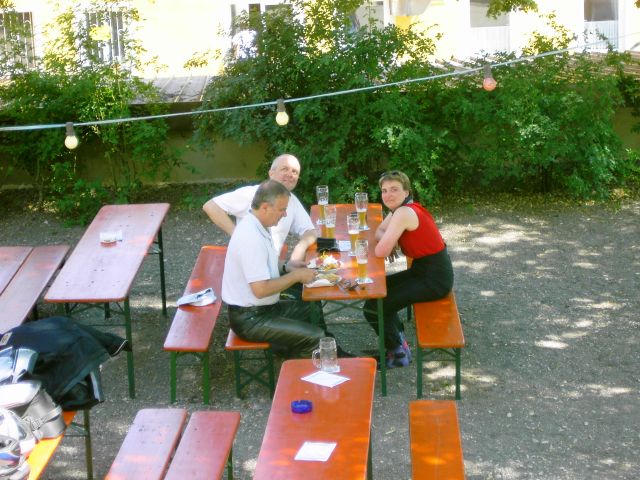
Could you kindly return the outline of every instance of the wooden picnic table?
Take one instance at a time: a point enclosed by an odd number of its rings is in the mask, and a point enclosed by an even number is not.
[[[341,370],[337,375],[345,376],[350,380],[333,387],[326,387],[305,381],[300,378],[318,371],[310,360],[290,360],[283,363],[280,373],[254,475],[254,480],[289,479],[357,479],[372,478],[370,440],[373,398],[376,368],[376,361],[370,358],[351,358],[338,360]],[[327,461],[302,461],[293,459],[305,441],[316,442],[333,442],[337,444]],[[291,401],[302,399],[311,400],[312,412],[302,414],[291,412]]]
[[[382,300],[386,295],[385,259],[374,256],[374,250],[377,243],[375,239],[375,231],[382,221],[382,206],[378,204],[368,204],[367,221],[370,230],[360,231],[359,239],[368,239],[369,252],[367,270],[368,277],[372,279],[373,283],[361,285],[353,290],[341,290],[338,286],[326,287],[303,288],[302,298],[306,301],[324,301],[330,304],[337,305],[335,309],[324,312],[325,318],[348,308],[362,311],[362,305],[365,300],[377,299],[378,321],[378,332],[384,332],[384,322]],[[356,257],[350,257],[348,252],[332,252],[333,256],[339,260],[341,264],[338,274],[344,279],[356,281],[357,273],[357,266]],[[355,211],[354,204],[337,204],[336,209],[336,240],[349,240],[346,223],[347,214]],[[381,391],[383,396],[387,395],[386,380],[386,362],[380,361]],[[380,358],[384,360],[385,356],[384,334],[379,334],[378,339],[378,347]],[[311,209],[311,216],[313,223],[317,221],[319,213],[318,205],[313,205]],[[307,253],[307,262],[317,256],[317,252],[313,246]]]
[[[162,224],[169,209],[169,203],[147,204],[109,205],[102,207],[83,235],[45,296],[45,301],[72,305],[70,312],[79,305],[104,309],[105,317],[111,317],[110,302],[115,304],[120,308],[115,312],[123,315],[124,323],[117,325],[125,327],[127,340],[133,349],[129,301],[129,297],[133,282],[142,263],[153,244],[157,244],[160,264],[160,279],[162,303],[162,311],[166,316],[166,297],[162,235]],[[135,398],[135,385],[133,359],[133,351],[127,351],[127,360],[130,398]],[[100,232],[122,232],[122,240],[108,244],[100,243]]]

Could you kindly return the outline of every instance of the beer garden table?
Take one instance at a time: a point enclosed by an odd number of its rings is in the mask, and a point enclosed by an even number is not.
[[[332,315],[346,309],[363,310],[362,303],[367,299],[377,299],[378,325],[378,347],[380,358],[381,392],[384,397],[387,393],[384,335],[384,322],[382,300],[386,295],[385,259],[374,256],[374,251],[376,243],[375,232],[382,220],[382,206],[378,204],[369,204],[367,212],[367,223],[369,230],[360,231],[359,239],[368,239],[368,254],[367,276],[372,279],[374,283],[359,285],[355,290],[344,290],[337,286],[323,287],[303,288],[302,298],[306,301],[321,301],[337,306],[333,310],[325,311],[325,317]],[[336,204],[336,240],[349,240],[346,222],[347,215],[355,210],[354,204]],[[344,279],[355,280],[357,268],[356,257],[350,257],[347,252],[331,253],[342,262],[338,274]],[[319,205],[313,205],[311,209],[311,220],[316,224],[319,214]],[[313,248],[307,252],[307,261],[317,256],[317,251]]]
[[[341,370],[337,374],[350,379],[333,387],[323,386],[303,380],[302,377],[318,372],[311,360],[287,360],[282,365],[255,471],[254,480],[289,479],[357,479],[372,478],[371,439],[371,421],[376,368],[375,360],[368,358],[338,359]],[[295,460],[296,454],[305,441],[314,442],[335,442],[336,446],[327,461],[311,461]],[[312,410],[308,413],[292,413],[291,401],[302,399],[312,401]]]
[[[108,326],[124,326],[131,351],[127,351],[127,360],[129,395],[134,399],[135,389],[133,350],[129,297],[133,282],[142,263],[153,244],[158,247],[152,253],[159,253],[162,312],[166,316],[166,296],[162,231],[161,227],[170,206],[167,202],[156,204],[137,204],[109,205],[102,207],[78,243],[45,296],[47,302],[65,304],[69,313],[79,312],[92,308],[104,309],[105,320],[111,316],[111,303],[118,307],[114,312],[124,317],[124,323],[115,324],[109,323]],[[100,243],[100,232],[122,232],[122,240],[107,244]]]

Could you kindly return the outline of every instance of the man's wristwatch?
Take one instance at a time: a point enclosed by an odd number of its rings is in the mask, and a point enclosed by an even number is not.
[[[288,273],[286,267],[286,262],[282,264],[281,269],[281,274],[284,275]]]

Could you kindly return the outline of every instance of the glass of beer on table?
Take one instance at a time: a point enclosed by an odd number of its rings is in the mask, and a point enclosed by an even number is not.
[[[371,283],[374,281],[368,277],[368,273],[367,269],[368,265],[368,241],[365,239],[358,239],[356,242],[356,250],[357,272],[357,284],[364,284]]]
[[[347,227],[350,240],[350,249],[349,256],[356,256],[356,242],[359,236],[359,218],[357,212],[351,212],[347,217]]]
[[[327,185],[317,185],[316,188],[316,192],[317,200],[319,207],[319,215],[317,223],[322,226],[325,222],[325,208],[328,203],[329,195],[329,189]]]
[[[359,230],[368,230],[366,215],[367,215],[368,200],[368,196],[366,192],[357,192],[355,195],[355,202],[356,210],[358,214],[359,218]]]
[[[335,238],[336,212],[336,205],[327,205],[324,207],[325,213],[325,222],[324,226],[325,226],[326,237],[331,238]]]

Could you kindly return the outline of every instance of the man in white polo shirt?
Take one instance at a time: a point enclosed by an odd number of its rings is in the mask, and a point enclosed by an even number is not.
[[[299,240],[289,256],[293,260],[304,260],[306,251],[316,240],[317,235],[313,224],[308,214],[301,203],[295,195],[291,194],[287,210],[287,215],[270,229],[276,251],[280,253],[289,233],[298,234]],[[231,214],[236,217],[237,222],[247,215],[251,207],[251,202],[259,185],[253,185],[239,188],[233,191],[213,197],[203,205],[203,210],[216,225],[228,234],[232,234],[236,225],[230,217]],[[300,173],[300,164],[295,156],[288,154],[282,154],[273,160],[269,173],[270,179],[280,182],[291,192],[297,185]]]
[[[303,261],[289,260],[280,269],[278,263],[278,252],[274,247],[270,229],[288,214],[287,209],[291,193],[283,184],[273,180],[267,180],[258,186],[251,204],[251,210],[235,227],[228,246],[223,276],[221,297],[228,306],[230,326],[237,335],[248,341],[269,342],[275,350],[288,356],[292,355],[309,356],[318,345],[320,338],[327,336],[325,328],[311,323],[312,309],[317,309],[316,318],[322,318],[321,307],[318,302],[304,302],[300,299],[280,300],[280,292],[298,283],[308,283],[314,280],[316,271],[306,268]]]

